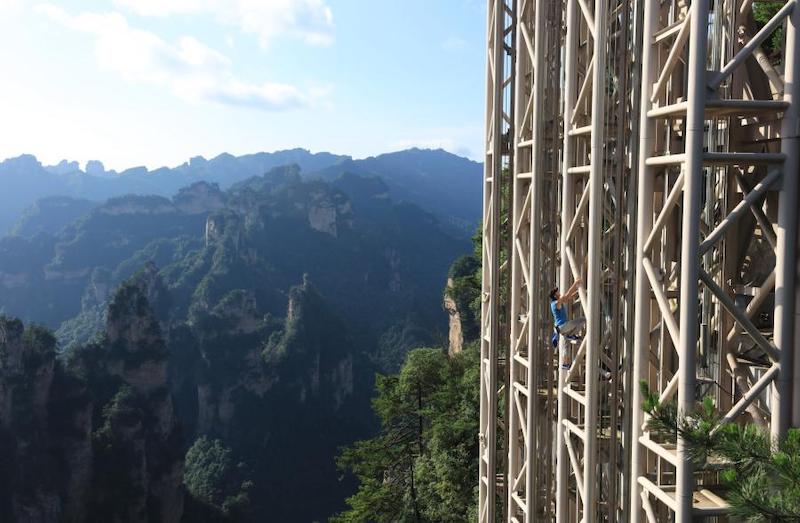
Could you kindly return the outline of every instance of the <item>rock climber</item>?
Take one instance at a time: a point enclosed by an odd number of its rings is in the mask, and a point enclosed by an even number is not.
[[[552,289],[549,295],[550,299],[550,306],[553,317],[556,332],[562,336],[569,338],[580,338],[585,330],[586,324],[586,319],[582,317],[568,319],[567,307],[574,300],[577,295],[581,280],[579,277],[569,288],[566,293],[560,294],[558,287]]]

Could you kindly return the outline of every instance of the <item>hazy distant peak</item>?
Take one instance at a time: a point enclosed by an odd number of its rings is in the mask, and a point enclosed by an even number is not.
[[[25,155],[0,162],[0,172],[7,190],[0,194],[0,237],[19,221],[25,209],[44,196],[65,195],[99,201],[126,194],[149,194],[171,197],[184,187],[201,180],[218,184],[223,191],[241,182],[260,177],[279,166],[298,165],[305,179],[319,179],[333,181],[345,172],[365,177],[380,177],[388,189],[388,196],[395,201],[408,201],[436,214],[465,234],[470,234],[479,217],[482,195],[481,164],[440,149],[435,150],[415,148],[356,160],[350,156],[296,148],[270,152],[261,152],[239,156],[223,153],[211,159],[196,155],[177,167],[166,167],[150,170],[141,165],[119,172],[107,169],[97,160],[86,163],[86,176],[67,175],[55,173],[81,173],[78,163],[65,160],[55,166],[44,168],[34,155]],[[387,192],[374,181],[368,182],[346,179],[339,182],[364,195],[381,196]],[[293,176],[280,176],[256,182],[261,188],[275,187],[276,183],[288,183]]]
[[[45,166],[44,169],[54,174],[62,175],[75,173],[80,171],[80,164],[76,161],[69,161],[63,158],[57,165],[51,166]]]
[[[478,164],[480,163],[458,154],[453,153],[441,148],[432,149],[426,148],[412,147],[412,148],[389,152],[366,158],[364,160],[380,159],[404,157],[407,158],[436,158],[467,162],[473,164]]]
[[[101,161],[95,160],[89,160],[86,164],[85,172],[90,175],[97,176],[103,176],[106,172],[104,165]]]
[[[461,155],[440,148],[436,149],[429,149],[413,148],[411,149],[387,153],[381,156],[387,156],[391,157],[396,156],[405,156],[415,158],[422,158],[443,160],[474,165],[481,165],[481,163]]]
[[[7,171],[22,169],[42,169],[42,165],[34,155],[28,154],[24,154],[17,157],[9,158],[1,162],[0,163],[0,168]]]
[[[191,157],[188,163],[189,168],[190,167],[197,167],[206,165],[209,161],[207,159],[200,155],[197,156]]]
[[[123,176],[127,176],[147,174],[149,170],[144,166],[136,166],[138,167],[133,167],[125,170],[120,173]]]
[[[223,152],[217,156],[212,159],[212,161],[232,160],[236,160],[237,158],[233,155],[229,153],[225,152]]]
[[[298,184],[301,180],[301,168],[296,164],[290,164],[273,168],[259,176],[253,176],[247,179],[232,185],[230,190],[235,191],[251,190],[257,192],[274,189],[280,186]]]

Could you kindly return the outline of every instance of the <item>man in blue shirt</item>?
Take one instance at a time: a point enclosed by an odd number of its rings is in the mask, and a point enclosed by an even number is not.
[[[562,295],[557,287],[550,292],[550,305],[554,320],[555,329],[561,335],[570,338],[581,337],[584,331],[586,324],[586,318],[580,317],[569,320],[567,312],[567,305],[573,301],[578,294],[578,290],[581,280],[577,279],[570,287],[565,294]]]
[[[580,340],[585,332],[586,324],[586,320],[583,316],[568,320],[567,305],[573,301],[578,294],[578,290],[581,280],[577,279],[563,296],[561,295],[558,288],[554,288],[550,293],[550,306],[554,319],[555,329],[558,334],[572,340]],[[571,360],[568,348],[562,344],[561,363],[561,368],[568,371],[571,367]],[[601,362],[601,367],[599,370],[600,380],[608,380],[612,377],[610,372]],[[553,345],[557,346],[557,339],[554,334]]]

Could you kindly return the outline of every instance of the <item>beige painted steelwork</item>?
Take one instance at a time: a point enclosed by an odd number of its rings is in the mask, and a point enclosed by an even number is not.
[[[626,339],[625,304],[626,260],[629,256],[628,225],[625,214],[630,174],[630,87],[632,2],[598,0],[591,6],[581,0],[567,0],[564,48],[567,66],[563,126],[561,273],[560,287],[564,289],[580,277],[579,300],[571,312],[572,318],[580,316],[586,318],[586,333],[580,340],[561,339],[564,359],[572,364],[568,370],[561,370],[559,378],[559,416],[557,453],[560,469],[557,521],[582,520],[588,522],[620,519],[622,508],[623,449],[621,445],[622,401],[625,392],[622,369],[625,351],[630,349]]]
[[[559,12],[556,3],[544,0],[520,0],[517,13],[515,115],[511,259],[509,379],[507,501],[509,521],[533,522],[552,515],[551,499],[554,491],[552,445],[556,395],[552,386],[557,363],[549,341],[552,328],[547,302],[548,283],[554,281],[556,273],[558,144],[558,120],[560,43]],[[548,29],[535,31],[536,26]]]
[[[797,0],[778,2],[687,0],[521,0],[490,3],[486,197],[484,211],[484,292],[481,443],[481,521],[687,521],[699,516],[723,518],[728,509],[720,494],[716,470],[694,470],[681,441],[648,433],[638,382],[690,413],[702,397],[713,397],[725,421],[761,424],[778,437],[800,422],[800,357],[795,357],[798,342],[798,195],[800,114],[800,8]],[[550,345],[552,324],[547,295],[556,284],[563,290],[580,277],[583,283],[569,315],[586,317],[586,333],[581,339],[559,339],[559,352]],[[513,175],[502,189],[494,186],[494,178],[505,170]],[[771,21],[755,22],[755,10],[770,10]],[[510,140],[508,148],[494,138],[499,131]],[[498,77],[493,62],[509,65]]]
[[[515,0],[492,0],[488,2],[487,25],[486,117],[484,179],[481,312],[480,348],[481,354],[479,465],[479,521],[492,522],[506,513],[497,508],[504,506],[505,490],[504,476],[506,443],[502,420],[508,416],[502,410],[506,387],[505,356],[507,352],[507,319],[506,293],[501,290],[508,274],[507,218],[510,177],[512,169],[512,149],[514,68],[513,61]]]

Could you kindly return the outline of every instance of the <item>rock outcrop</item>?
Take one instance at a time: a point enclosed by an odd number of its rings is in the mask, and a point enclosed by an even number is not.
[[[178,210],[168,199],[156,196],[125,196],[110,199],[103,205],[97,208],[97,212],[103,214],[112,216],[144,214],[151,215],[161,215],[174,213]]]
[[[463,351],[464,338],[461,315],[457,304],[447,291],[453,287],[453,279],[448,277],[446,293],[444,293],[443,306],[448,315],[449,320],[448,333],[448,354],[452,356]]]
[[[183,512],[182,459],[177,420],[168,386],[166,351],[157,320],[148,302],[148,289],[141,279],[124,287],[115,295],[109,312],[106,339],[76,349],[66,363],[56,359],[56,341],[52,334],[44,328],[24,325],[18,320],[0,317],[0,463],[0,521],[43,523],[73,521],[180,522]]]
[[[187,214],[201,214],[218,210],[225,208],[226,204],[226,197],[217,184],[212,184],[200,181],[180,190],[178,194],[173,198],[173,202],[178,210]]]
[[[227,320],[233,324],[233,328],[236,332],[248,334],[257,331],[262,319],[259,315],[255,294],[252,290],[247,291],[242,289],[238,289],[228,293],[213,309],[211,313],[220,318]]]
[[[230,242],[231,245],[237,252],[241,244],[243,229],[243,225],[241,217],[237,214],[223,211],[209,215],[206,220],[205,233],[205,243],[207,247],[223,240]]]
[[[338,236],[342,227],[352,227],[352,208],[350,202],[340,194],[326,190],[313,192],[308,205],[308,220],[310,227],[314,230],[336,237]]]

